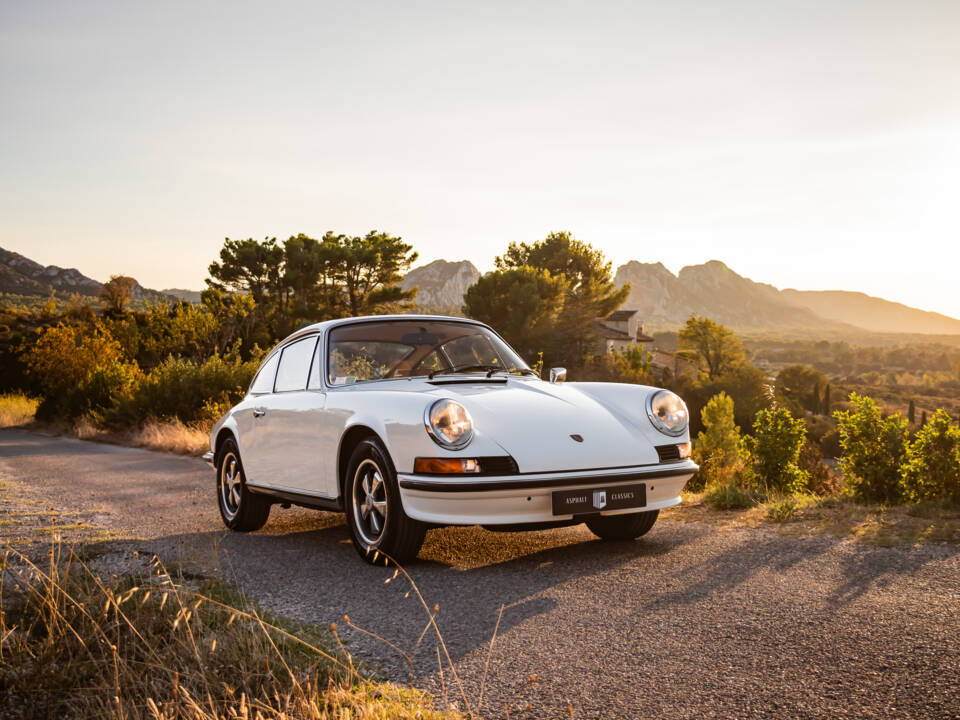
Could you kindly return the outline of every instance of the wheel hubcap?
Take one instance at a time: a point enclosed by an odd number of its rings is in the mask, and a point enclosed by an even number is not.
[[[383,535],[388,513],[388,500],[382,472],[377,464],[372,459],[366,459],[358,466],[354,477],[352,499],[354,523],[362,541],[371,546],[376,545]]]
[[[232,520],[239,511],[241,499],[242,479],[242,472],[236,455],[231,452],[226,455],[221,465],[220,488],[220,495],[221,505],[225,515]]]

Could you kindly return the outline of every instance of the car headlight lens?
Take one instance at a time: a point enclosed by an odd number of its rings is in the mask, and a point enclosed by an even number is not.
[[[458,449],[464,447],[473,439],[473,422],[466,408],[456,401],[449,399],[440,399],[427,408],[425,416],[425,425],[428,432],[439,445],[452,449]]]
[[[657,430],[667,435],[676,437],[681,435],[687,430],[689,418],[687,407],[681,398],[671,391],[665,390],[660,390],[647,397],[647,412],[651,422]]]

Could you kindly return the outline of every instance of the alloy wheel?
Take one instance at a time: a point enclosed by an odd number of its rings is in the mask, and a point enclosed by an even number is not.
[[[229,452],[224,458],[221,464],[220,493],[221,504],[225,516],[231,520],[236,517],[240,509],[242,485],[242,471],[237,457],[233,452]]]
[[[362,541],[370,546],[375,546],[383,536],[388,514],[388,497],[382,471],[373,459],[365,459],[358,466],[353,479],[352,507],[354,523]]]

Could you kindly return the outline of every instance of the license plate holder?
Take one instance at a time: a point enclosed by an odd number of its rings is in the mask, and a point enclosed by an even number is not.
[[[646,506],[646,486],[644,482],[635,484],[588,488],[573,490],[553,491],[552,496],[552,507],[553,515],[563,515],[593,513],[603,511],[630,508],[641,508]]]

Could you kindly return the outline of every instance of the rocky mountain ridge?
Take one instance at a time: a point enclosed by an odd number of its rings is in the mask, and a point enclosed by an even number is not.
[[[692,314],[705,315],[737,330],[794,335],[833,335],[858,332],[912,334],[960,335],[960,319],[918,309],[858,292],[783,290],[741,276],[720,261],[713,260],[706,263],[684,267],[675,275],[661,263],[628,262],[617,268],[614,281],[618,288],[629,282],[632,288],[622,308],[638,310],[647,330],[676,329]],[[0,292],[28,296],[96,296],[103,284],[71,268],[45,266],[15,252],[0,248]],[[471,261],[437,260],[411,270],[399,283],[406,289],[418,287],[416,302],[422,311],[461,315],[463,295],[482,275]],[[176,289],[155,291],[136,284],[133,291],[134,300],[198,301],[199,291]]]
[[[0,248],[0,293],[6,293],[30,296],[47,296],[55,294],[65,297],[75,294],[86,297],[96,297],[103,284],[84,275],[74,268],[64,268],[53,265],[45,266],[18,253]],[[143,287],[136,281],[131,294],[134,300],[143,301],[176,300],[173,296]]]
[[[462,311],[463,297],[469,287],[477,282],[482,275],[472,263],[466,260],[454,262],[443,260],[437,260],[430,263],[413,269],[404,276],[400,284],[405,291],[417,286],[418,290],[415,300],[420,307],[432,312],[460,315]]]
[[[632,288],[622,308],[638,310],[645,326],[653,330],[676,329],[693,313],[707,316],[739,331],[802,335],[842,335],[851,333],[960,334],[960,320],[852,291],[814,291],[784,290],[743,277],[722,262],[715,260],[703,264],[687,266],[675,275],[661,263],[628,262],[616,269],[615,284],[620,287],[629,282]],[[482,275],[470,261],[452,262],[439,260],[410,271],[401,283],[406,288],[419,286],[417,301],[423,310],[460,314],[463,292]]]

